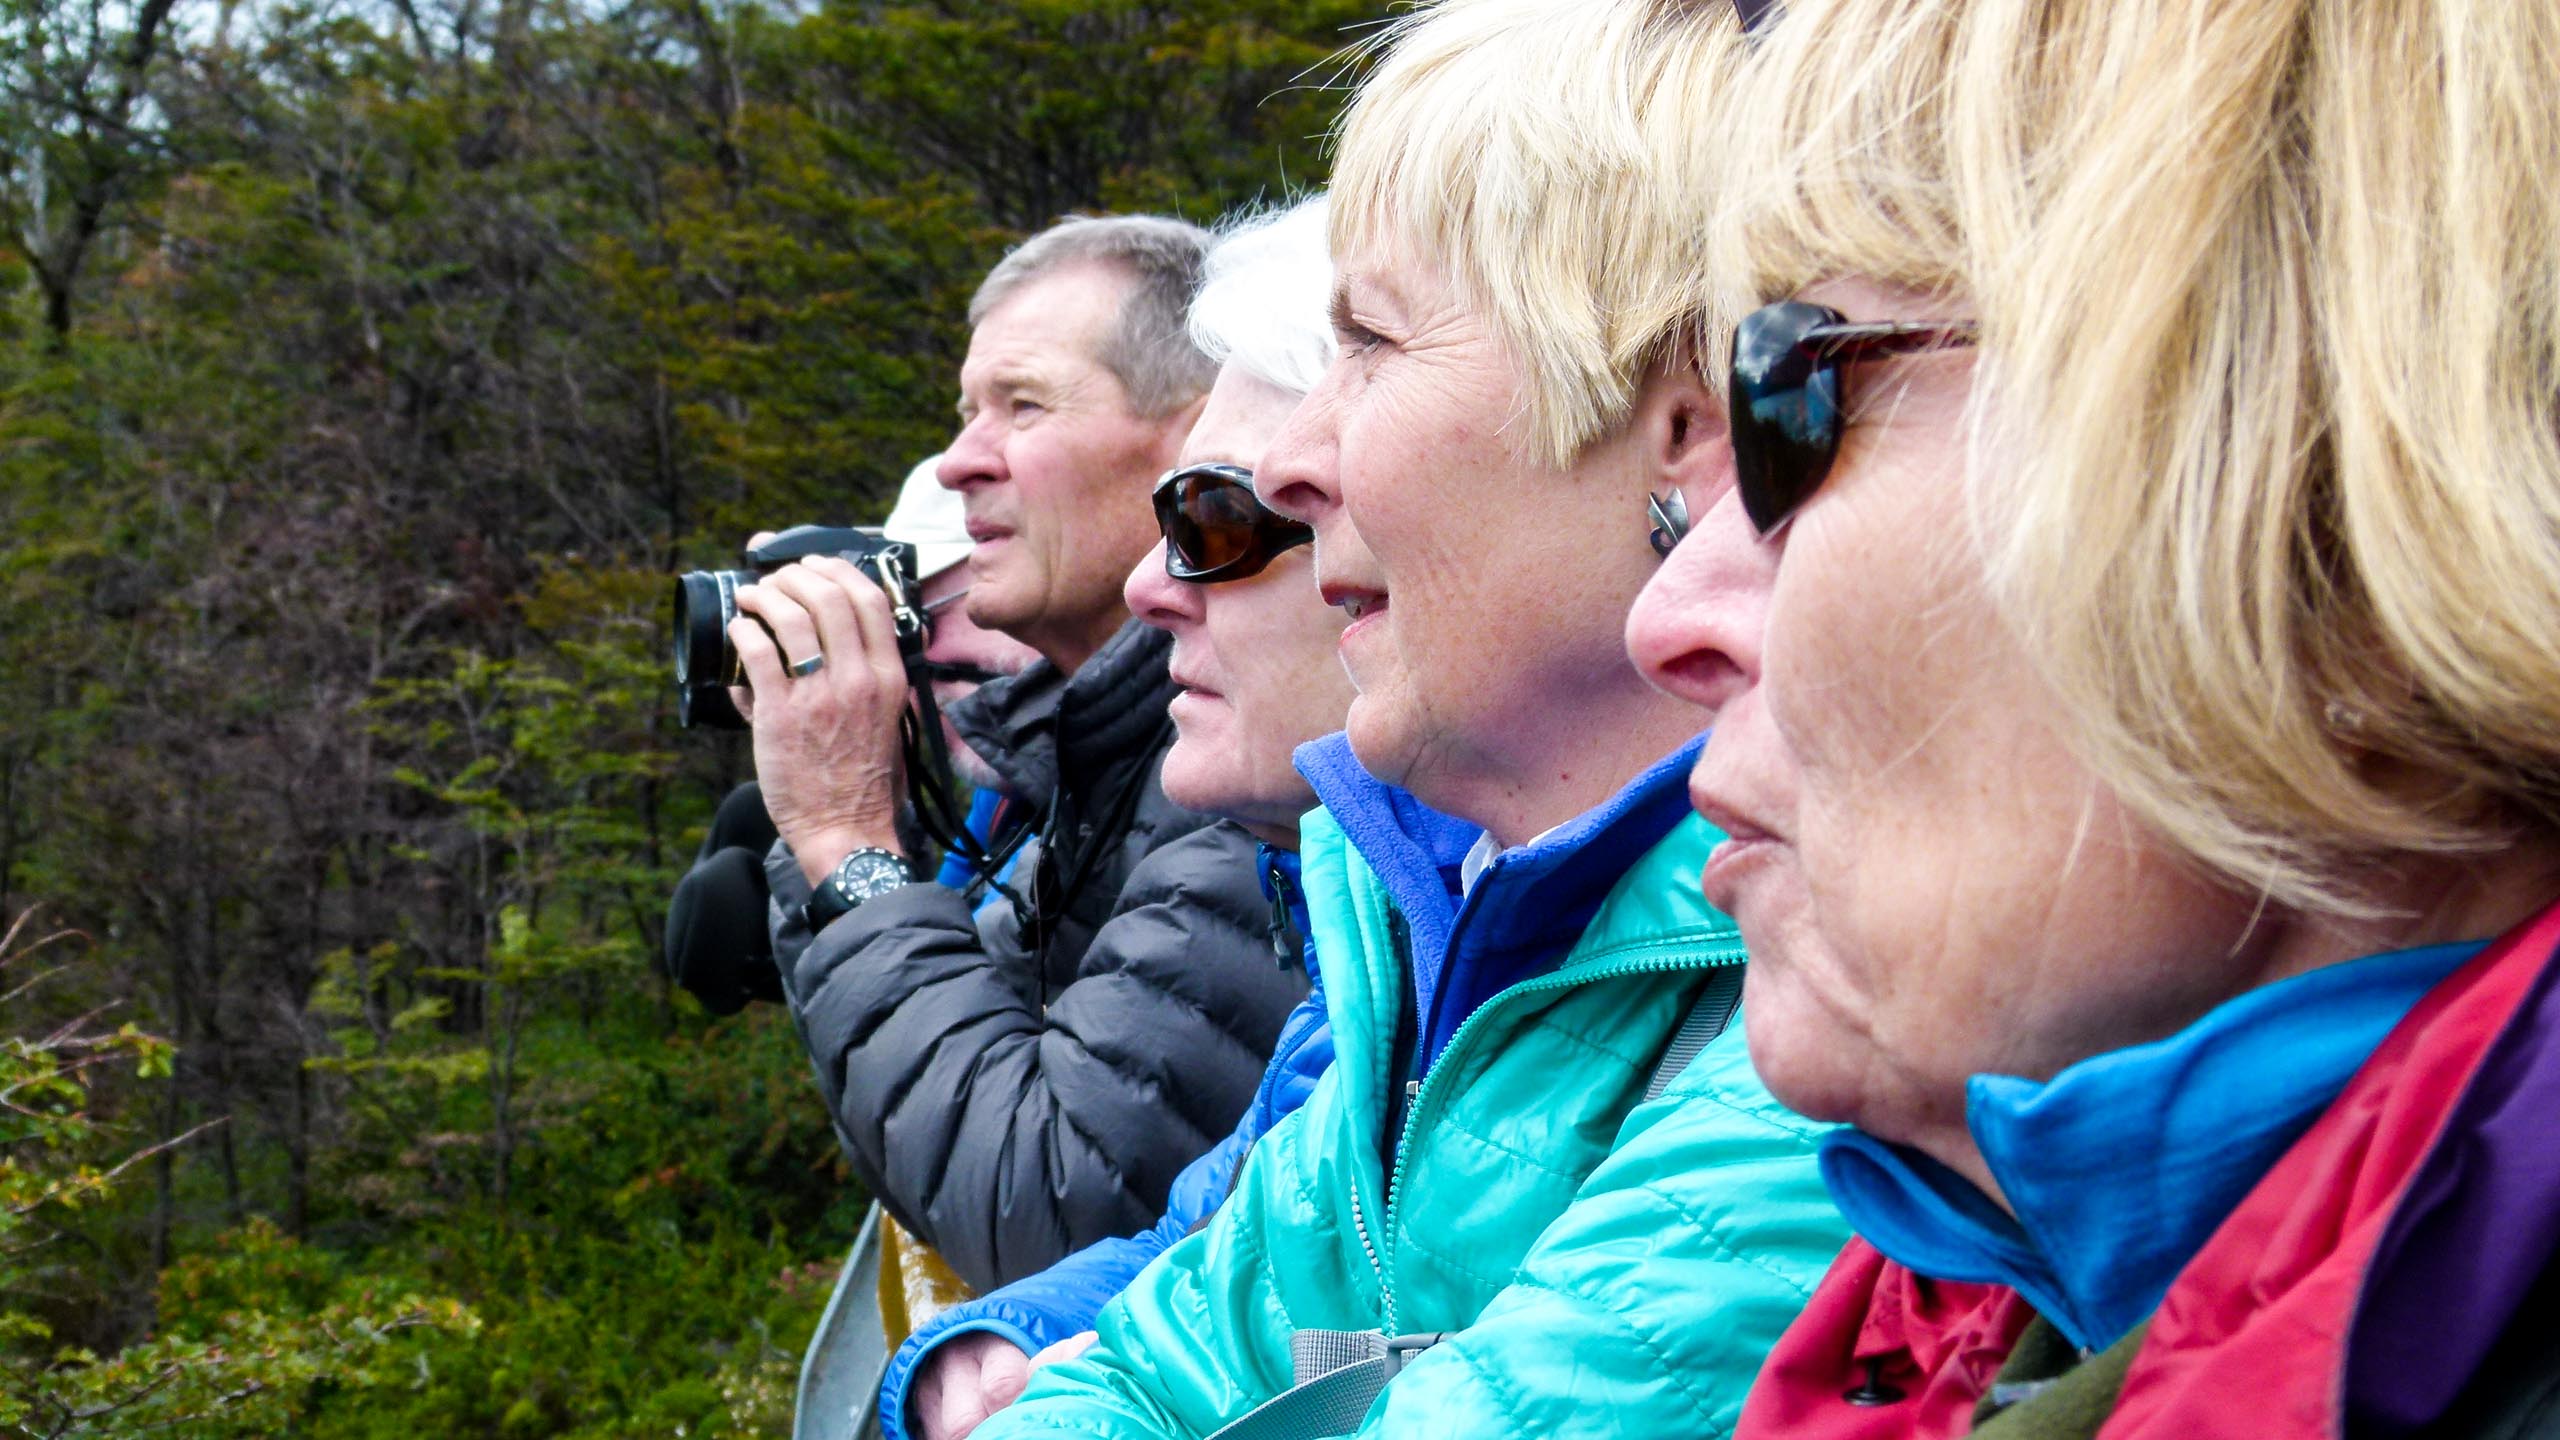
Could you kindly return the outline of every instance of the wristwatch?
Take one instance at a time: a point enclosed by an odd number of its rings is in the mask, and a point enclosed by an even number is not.
[[[802,919],[812,935],[868,900],[915,881],[916,876],[902,856],[893,851],[872,846],[853,850],[814,888],[811,897],[802,908]]]

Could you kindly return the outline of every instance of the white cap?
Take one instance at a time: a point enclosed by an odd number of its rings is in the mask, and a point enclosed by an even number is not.
[[[965,528],[965,508],[960,493],[942,487],[935,478],[941,454],[926,457],[911,470],[881,531],[886,539],[912,544],[917,549],[917,580],[927,579],[964,561],[974,546]]]

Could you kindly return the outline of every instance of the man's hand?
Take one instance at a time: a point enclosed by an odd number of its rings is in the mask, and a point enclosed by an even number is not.
[[[1030,1358],[1029,1367],[1033,1370],[1076,1358],[1092,1348],[1098,1341],[1098,1332],[1089,1330],[1065,1338],[1045,1348]]]
[[[910,1422],[924,1440],[960,1440],[1020,1395],[1029,1378],[1032,1363],[1020,1347],[996,1333],[982,1331],[965,1333],[933,1349],[914,1381],[909,1402]]]
[[[752,725],[755,764],[767,811],[813,886],[846,855],[856,848],[899,849],[894,822],[903,792],[899,730],[909,691],[887,598],[865,573],[838,557],[815,557],[789,566],[738,592],[739,617],[728,629],[750,684],[732,695]],[[823,656],[817,671],[795,677],[785,667]]]

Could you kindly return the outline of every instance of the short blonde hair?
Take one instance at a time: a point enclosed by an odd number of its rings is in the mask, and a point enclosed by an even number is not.
[[[1463,303],[1482,314],[1525,376],[1522,447],[1559,467],[1625,422],[1646,369],[1667,358],[1696,359],[1687,339],[1722,335],[1728,316],[1711,310],[1704,251],[1713,198],[1713,163],[1725,141],[1719,102],[1743,44],[1728,0],[1445,0],[1398,21],[1376,43],[1382,56],[1344,116],[1334,174],[1332,236],[1335,256],[1397,256],[1440,267]]]
[[[1792,0],[1759,37],[1739,106],[1754,122],[1730,169],[1716,259],[1736,306],[1788,294],[1824,276],[1861,275],[1939,293],[1982,320],[1971,478],[1975,538],[2002,611],[2068,709],[2088,761],[2146,821],[2213,871],[2288,906],[2360,914],[2357,874],[2395,854],[2480,852],[2560,821],[2560,110],[2560,6],[2499,0]]]

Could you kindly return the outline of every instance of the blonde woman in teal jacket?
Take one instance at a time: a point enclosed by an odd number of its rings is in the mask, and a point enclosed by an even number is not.
[[[1775,1104],[1751,1074],[1737,1020],[1684,1069],[1662,1062],[1684,1020],[1722,1016],[1744,959],[1731,922],[1698,898],[1695,874],[1720,837],[1687,812],[1683,787],[1699,713],[1648,690],[1624,655],[1624,616],[1681,526],[1731,483],[1722,408],[1677,338],[1715,320],[1694,294],[1721,130],[1709,103],[1740,56],[1730,10],[1653,0],[1458,0],[1402,24],[1346,122],[1333,196],[1339,356],[1258,467],[1264,502],[1314,527],[1319,587],[1352,614],[1340,651],[1358,691],[1345,734],[1299,752],[1323,808],[1301,829],[1313,938],[1332,1012],[1338,1059],[1305,1106],[1256,1145],[1226,1206],[1104,1311],[1091,1352],[1046,1370],[978,1435],[1208,1436],[1273,1399],[1299,1379],[1292,1339],[1401,1365],[1380,1391],[1328,1422],[1275,1435],[1716,1435],[1730,1430],[1761,1357],[1798,1310],[1846,1235],[1813,1170],[1814,1127]]]
[[[1693,877],[1717,835],[1687,810],[1683,783],[1696,747],[1676,751],[1608,803],[1537,844],[1505,852],[1455,904],[1438,878],[1478,833],[1365,776],[1337,736],[1300,753],[1327,806],[1303,830],[1315,944],[1332,1010],[1337,1061],[1303,1109],[1265,1136],[1212,1224],[1159,1259],[1102,1315],[1099,1344],[1080,1361],[1052,1367],[978,1435],[1205,1436],[1291,1386],[1293,1330],[1444,1334],[1388,1383],[1359,1435],[1721,1435],[1729,1432],[1765,1350],[1798,1312],[1846,1235],[1810,1163],[1817,1127],[1776,1105],[1754,1077],[1734,1023],[1652,1101],[1644,1098],[1675,1029],[1744,957],[1730,921],[1700,901]],[[1466,988],[1501,986],[1440,1038],[1417,1089],[1398,1107],[1412,978],[1436,955],[1444,1005]]]

